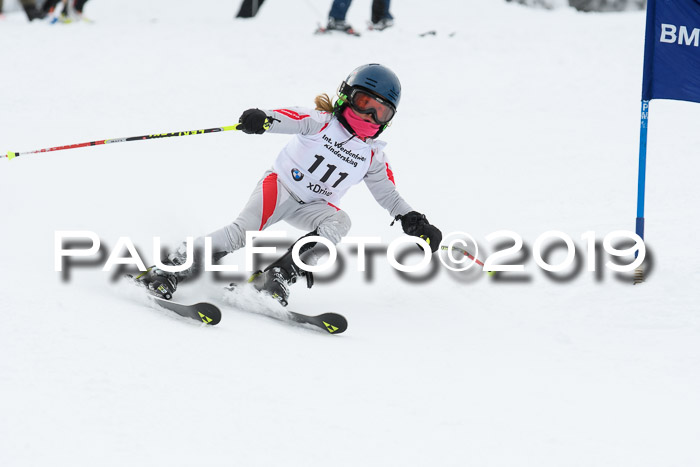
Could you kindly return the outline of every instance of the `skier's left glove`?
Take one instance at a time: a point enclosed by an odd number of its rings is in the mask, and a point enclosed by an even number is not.
[[[239,119],[239,129],[248,134],[262,134],[271,127],[271,118],[266,115],[264,111],[257,109],[248,109],[243,112]]]
[[[406,214],[396,216],[395,220],[400,220],[402,225],[403,230],[407,235],[416,236],[424,239],[429,245],[432,251],[435,252],[439,249],[442,238],[442,233],[438,228],[429,223],[425,215],[414,211],[412,211]]]

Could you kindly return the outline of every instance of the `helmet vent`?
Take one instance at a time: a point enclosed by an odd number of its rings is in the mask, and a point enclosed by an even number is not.
[[[378,81],[371,78],[367,77],[364,83],[375,88],[378,82]]]

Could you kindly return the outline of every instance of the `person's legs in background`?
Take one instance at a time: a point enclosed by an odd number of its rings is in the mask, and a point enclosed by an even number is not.
[[[387,28],[393,26],[393,16],[389,13],[390,4],[390,0],[373,0],[371,15],[372,27],[376,30],[382,30]]]
[[[336,30],[347,31],[353,29],[345,20],[347,12],[351,3],[351,0],[334,0],[329,14],[327,29],[332,30]]]

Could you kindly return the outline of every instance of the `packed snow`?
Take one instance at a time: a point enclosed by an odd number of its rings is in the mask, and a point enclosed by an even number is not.
[[[152,264],[154,236],[171,249],[186,237],[204,235],[232,221],[289,136],[231,132],[104,145],[0,160],[2,243],[0,250],[0,465],[10,467],[46,465],[95,466],[213,465],[592,466],[696,466],[700,460],[700,352],[698,219],[693,213],[699,202],[700,104],[653,100],[650,111],[646,210],[647,274],[641,285],[605,266],[604,237],[615,230],[634,230],[645,13],[586,14],[567,8],[546,11],[495,0],[392,1],[396,26],[383,32],[367,31],[371,0],[354,0],[347,17],[363,37],[312,34],[324,22],[331,0],[267,0],[254,20],[233,20],[239,2],[166,0],[89,1],[84,11],[92,23],[57,25],[27,21],[21,11],[8,11],[0,22],[0,150],[21,152],[74,143],[231,125],[249,107],[311,106],[316,93],[332,94],[352,69],[369,61],[386,64],[402,78],[402,100],[394,123],[383,135],[401,195],[445,233],[465,231],[478,240],[481,260],[500,247],[488,235],[506,229],[521,235],[526,249],[501,261],[524,264],[525,272],[490,276],[476,269],[453,274],[440,264],[402,279],[379,251],[366,272],[357,272],[358,256],[348,245],[338,246],[346,268],[309,290],[300,283],[293,286],[289,309],[305,313],[341,312],[350,322],[346,334],[331,336],[234,307],[222,287],[245,274],[208,274],[181,285],[174,298],[181,302],[210,301],[220,305],[224,319],[215,327],[200,325],[157,308],[102,267],[120,237],[130,237],[147,264]],[[380,236],[385,246],[403,234],[364,186],[356,186],[341,202],[353,221],[352,236]],[[554,229],[572,237],[580,266],[547,276],[532,258],[537,237]],[[90,231],[98,234],[104,251],[58,273],[54,268],[56,231]],[[596,272],[588,271],[584,232],[594,231],[600,260]],[[246,267],[242,250],[226,258],[225,264]],[[305,233],[279,223],[289,242]],[[566,256],[561,242],[548,261],[558,263]]]

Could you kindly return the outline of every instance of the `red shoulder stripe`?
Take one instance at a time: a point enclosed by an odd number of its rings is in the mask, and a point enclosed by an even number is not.
[[[304,115],[300,114],[299,113],[289,109],[274,109],[274,111],[280,113],[285,116],[294,120],[301,120],[310,116],[311,115],[303,114]]]

